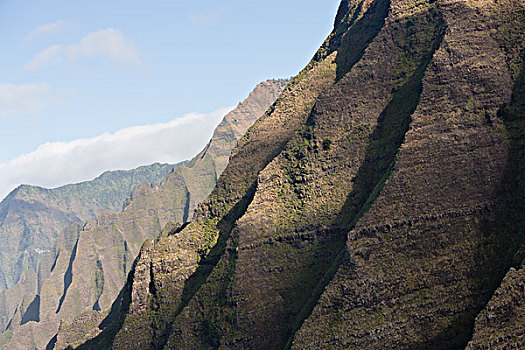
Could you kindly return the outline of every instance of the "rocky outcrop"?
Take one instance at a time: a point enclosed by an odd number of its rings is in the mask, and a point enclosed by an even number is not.
[[[39,270],[39,286],[36,292],[32,292],[22,306],[28,307],[34,298],[39,297],[39,320],[24,323],[15,316],[2,336],[5,349],[45,348],[56,333],[61,323],[63,328],[72,321],[74,325],[84,324],[86,320],[103,320],[126,281],[129,272],[144,240],[158,237],[163,227],[167,227],[164,235],[185,221],[198,203],[202,201],[212,190],[218,177],[226,165],[229,154],[242,134],[275,100],[287,83],[287,80],[269,80],[258,85],[248,98],[227,115],[216,129],[210,142],[202,152],[189,162],[175,167],[159,184],[144,183],[134,188],[122,212],[118,214],[107,210],[101,210],[96,220],[83,225],[74,236],[66,231],[67,238],[59,236],[58,243],[44,258]],[[71,339],[78,341],[78,336],[85,336],[84,332],[72,332]],[[80,321],[73,320],[80,314]]]

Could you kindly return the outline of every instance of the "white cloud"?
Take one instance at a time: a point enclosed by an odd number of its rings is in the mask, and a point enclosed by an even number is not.
[[[42,68],[42,67],[52,63],[57,63],[62,60],[63,50],[59,45],[53,45],[44,50],[37,54],[31,62],[24,67],[29,70],[34,70]]]
[[[212,8],[208,6],[201,10],[194,11],[189,14],[188,18],[191,24],[195,26],[211,24],[217,22],[225,17],[229,15],[240,5],[247,2],[247,0],[221,0],[216,2]],[[202,7],[198,2],[195,2],[196,6]]]
[[[216,22],[222,18],[225,15],[231,11],[231,7],[225,4],[221,4],[216,8],[198,12],[194,12],[189,15],[189,19],[192,25],[198,26],[199,25],[204,25]]]
[[[67,25],[66,21],[58,20],[56,22],[43,24],[37,27],[27,34],[23,41],[27,43],[33,41],[42,36],[61,32]]]
[[[209,140],[213,131],[225,114],[233,108],[223,108],[208,114],[200,114],[192,113],[165,123],[132,127],[123,129],[111,134],[107,133],[93,138],[81,139],[68,142],[59,142],[47,143],[40,146],[33,152],[22,155],[6,163],[0,164],[0,198],[4,198],[12,189],[21,184],[29,184],[47,187],[57,187],[65,184],[89,180],[99,175],[106,170],[131,169],[139,166],[156,162],[174,163],[191,158],[199,152]]]
[[[142,63],[138,56],[132,43],[124,37],[124,35],[118,30],[110,28],[86,35],[78,44],[67,47],[65,51],[69,60],[76,60],[82,58],[93,58],[98,56],[105,57],[116,63],[128,63],[142,65]]]
[[[20,114],[27,114],[34,115],[43,109],[54,106],[63,102],[71,93],[70,91],[63,91],[55,90],[49,83],[38,83],[16,84],[0,82],[0,117],[5,117]]]
[[[26,65],[26,69],[32,70],[39,69],[46,65],[53,63],[57,63],[64,59],[71,63],[83,59],[91,59],[101,57],[108,59],[114,63],[132,64],[141,66],[143,64],[138,55],[132,42],[124,37],[124,35],[118,30],[113,28],[109,28],[99,31],[90,33],[83,37],[78,43],[66,46],[54,45],[38,53],[30,63]]]

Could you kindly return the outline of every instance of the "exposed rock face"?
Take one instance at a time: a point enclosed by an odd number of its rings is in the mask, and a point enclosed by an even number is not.
[[[98,336],[86,342],[78,349],[238,349],[456,349],[468,345],[478,315],[485,307],[516,258],[525,236],[525,127],[523,83],[524,7],[521,1],[395,0],[343,1],[337,14],[335,28],[309,65],[292,81],[268,112],[254,124],[240,141],[211,195],[196,211],[190,225],[169,230],[156,241],[146,241],[126,285]],[[519,346],[522,295],[519,279],[510,277],[502,284],[503,294],[515,296],[510,306],[518,311],[507,321],[515,335],[502,337],[504,346]],[[483,311],[478,318],[479,337],[484,345]],[[494,310],[489,302],[486,313]]]
[[[477,315],[472,339],[468,344],[467,349],[520,349],[525,348],[525,268],[525,244],[514,256],[513,265],[484,309]],[[513,197],[510,206],[513,210],[504,218],[508,220],[507,225],[511,226],[522,235],[525,230],[525,140],[525,68],[522,66],[521,72],[514,70],[518,75],[513,91],[511,102],[499,111],[509,132],[510,148],[510,170],[519,177],[513,183],[511,182]],[[514,35],[507,35],[506,47],[513,47],[508,43],[517,37],[515,33],[523,33],[525,22],[525,13],[523,3],[520,7],[510,7],[503,13],[502,20],[507,21],[518,14],[521,25],[513,27],[514,22],[506,23],[511,32],[515,31]],[[516,67],[516,58],[511,63],[511,67]]]
[[[497,117],[498,109],[512,98],[513,80],[501,45],[488,28],[498,29],[498,6],[486,1],[474,2],[446,1],[434,3],[443,20],[444,36],[425,73],[418,105],[411,117],[412,123],[398,152],[392,172],[374,203],[347,236],[347,260],[341,265],[311,314],[296,335],[293,348],[331,347],[338,348],[456,348],[464,346],[469,338],[475,316],[485,304],[508,267],[513,254],[523,238],[523,232],[505,226],[504,218],[509,216],[509,202],[512,198],[512,180],[508,180],[509,143],[504,139],[505,120]]]
[[[203,151],[187,164],[174,167],[172,172],[166,175],[161,183],[152,185],[145,183],[135,187],[122,212],[117,214],[106,210],[100,212],[97,219],[75,229],[71,227],[59,236],[56,246],[43,258],[39,268],[38,285],[19,305],[3,335],[4,349],[45,348],[56,333],[60,323],[66,324],[73,321],[76,316],[86,312],[72,326],[103,320],[122,288],[145,239],[158,237],[163,227],[167,226],[165,235],[187,220],[197,204],[207,197],[215,185],[217,178],[224,169],[228,160],[228,156],[242,134],[275,100],[287,84],[287,80],[269,80],[258,85],[248,98],[227,115],[216,129],[210,142]],[[75,336],[87,336],[82,331],[71,335],[71,341],[78,340]],[[30,305],[35,298],[39,300],[38,313],[34,312],[36,304]],[[35,313],[39,318],[33,317],[32,322],[23,322]]]

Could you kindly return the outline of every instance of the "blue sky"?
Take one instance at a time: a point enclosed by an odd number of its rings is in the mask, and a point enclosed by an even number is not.
[[[331,30],[339,0],[319,1],[290,0],[284,1],[227,0],[205,1],[148,1],[0,0],[0,162],[0,169],[22,157],[35,153],[39,146],[51,143],[58,147],[82,139],[92,139],[133,126],[168,125],[175,119],[193,113],[211,116],[208,121],[194,117],[196,128],[201,127],[204,138],[194,141],[194,147],[186,147],[189,152],[201,147],[220,117],[217,113],[245,98],[257,83],[265,79],[290,77],[302,69]],[[82,179],[58,177],[50,182],[20,178],[19,182],[50,186]],[[167,160],[174,161],[192,154],[179,154]],[[115,164],[114,168],[133,167],[132,162],[127,165]],[[12,174],[10,182],[17,182],[16,176]],[[27,168],[28,175],[37,170]],[[0,178],[0,197],[2,197],[2,182]],[[154,159],[156,150],[150,150]],[[146,161],[138,158],[136,163]]]

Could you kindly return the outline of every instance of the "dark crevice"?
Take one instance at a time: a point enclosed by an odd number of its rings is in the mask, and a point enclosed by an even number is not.
[[[53,350],[55,347],[57,340],[58,334],[59,333],[55,334],[53,338],[51,338],[51,339],[46,346],[46,350]],[[67,348],[70,349],[70,347]]]
[[[93,311],[101,311],[101,306],[100,308],[99,300],[97,299],[92,308]]]
[[[128,257],[130,253],[129,254],[129,249],[128,245],[127,240],[124,240],[124,245],[123,262],[123,270],[124,274],[126,274],[128,262]]]
[[[498,112],[498,117],[502,119],[509,136],[510,152],[507,167],[508,181],[510,185],[508,192],[511,199],[507,214],[508,220],[505,220],[506,228],[514,232],[510,235],[516,238],[515,246],[523,246],[525,243],[525,62],[525,56],[521,58],[521,70],[515,82],[510,103],[502,106]],[[513,258],[512,265],[516,268],[520,267],[525,257],[525,249],[518,249],[515,253]]]
[[[155,280],[154,271],[154,267],[152,262],[150,262],[149,271],[149,277],[150,281],[148,287],[148,291],[151,296],[156,296],[157,294],[157,292],[156,287],[154,282]]]
[[[73,274],[72,272],[74,260],[75,260],[77,251],[78,243],[78,238],[72,251],[68,267],[64,275],[64,291],[60,299],[58,307],[56,311],[57,315],[59,313],[66,296],[68,290],[72,282]]]
[[[41,296],[37,295],[35,297],[24,313],[22,317],[22,319],[20,325],[23,325],[31,321],[39,322],[40,320],[40,297]]]
[[[334,23],[334,27],[336,27],[340,25],[344,18],[350,10],[350,1],[348,0],[342,0],[337,12],[336,17]],[[358,4],[361,5],[362,3]]]
[[[334,28],[329,37],[315,54],[311,62],[319,62],[323,60],[334,52],[338,50],[344,35],[355,22],[358,18],[362,11],[363,5],[363,1],[360,1],[353,9],[349,0],[343,0],[338,9],[334,23]],[[352,18],[348,20],[348,16],[352,16]]]
[[[341,79],[362,57],[367,47],[378,34],[383,26],[390,7],[390,0],[377,0],[372,3],[364,14],[359,18],[362,8],[362,2],[358,5],[358,9],[355,12],[350,22],[351,26],[341,39],[340,47],[337,48],[338,53],[335,61],[337,65],[337,69],[336,73],[337,81]]]
[[[335,36],[330,41],[334,41],[331,45],[335,47],[333,51],[338,50],[336,61],[337,66],[336,73],[336,81],[339,81],[344,75],[350,71],[357,62],[361,59],[369,45],[378,34],[383,26],[390,7],[390,0],[377,0],[372,3],[364,14],[359,18],[362,11],[363,2],[359,3],[348,25],[345,27],[347,31],[344,35]],[[311,112],[306,121],[306,126],[313,126],[315,117]]]
[[[171,230],[166,234],[169,236],[174,235],[181,232],[182,231],[191,223],[189,221],[182,224],[183,225],[176,226],[176,228]],[[159,238],[161,237],[160,235]]]
[[[50,270],[50,272],[51,274],[54,270],[56,266],[60,253],[60,249],[59,249],[56,255]]]
[[[211,141],[209,141],[207,145],[206,144],[204,151],[203,149],[202,154],[200,158],[198,159],[202,160],[204,159],[204,158],[207,154],[209,148],[211,144]]]
[[[104,272],[103,268],[102,263],[98,258],[96,262],[97,268],[95,272],[95,296],[96,300],[93,306],[92,305],[92,310],[97,311],[101,311],[101,308],[99,302],[100,298],[103,293],[104,289]]]
[[[191,195],[189,190],[188,189],[186,185],[185,187],[186,192],[185,195],[185,203],[183,213],[182,224],[187,223],[189,219],[189,215],[191,199]]]
[[[435,12],[431,17],[433,21],[431,27],[433,31],[430,43],[428,43],[428,52],[419,55],[420,60],[418,65],[407,80],[394,91],[392,99],[379,117],[376,128],[370,137],[364,160],[354,179],[353,191],[349,194],[340,212],[332,230],[343,233],[345,237],[347,232],[353,228],[361,217],[368,211],[379,195],[384,185],[394,168],[397,153],[404,141],[405,135],[409,128],[412,115],[417,108],[422,90],[422,81],[427,68],[440,44],[444,36],[444,22],[440,13]],[[296,333],[301,327],[304,322],[312,313],[326,287],[334,277],[341,264],[349,258],[344,241],[333,263],[312,293],[311,297],[305,304],[295,321],[293,334],[284,348],[290,348]],[[419,21],[425,21],[422,14]],[[411,54],[408,49],[406,54]]]
[[[13,318],[11,318],[8,323],[4,330],[4,331],[10,329],[12,325],[13,321]],[[14,314],[16,314],[16,313],[18,309],[18,306],[15,310]]]
[[[203,294],[207,296],[205,300],[197,299],[198,303],[205,303],[206,307],[202,312],[197,332],[200,334],[199,340],[204,348],[213,349],[219,349],[223,343],[223,336],[225,332],[224,326],[228,327],[231,326],[237,327],[235,307],[236,303],[230,294],[230,287],[235,274],[238,257],[238,232],[235,228],[231,231],[226,248],[216,267],[218,273],[214,275],[214,280],[210,282],[215,286],[213,295],[208,295],[206,290]],[[181,344],[168,344],[176,347]]]

